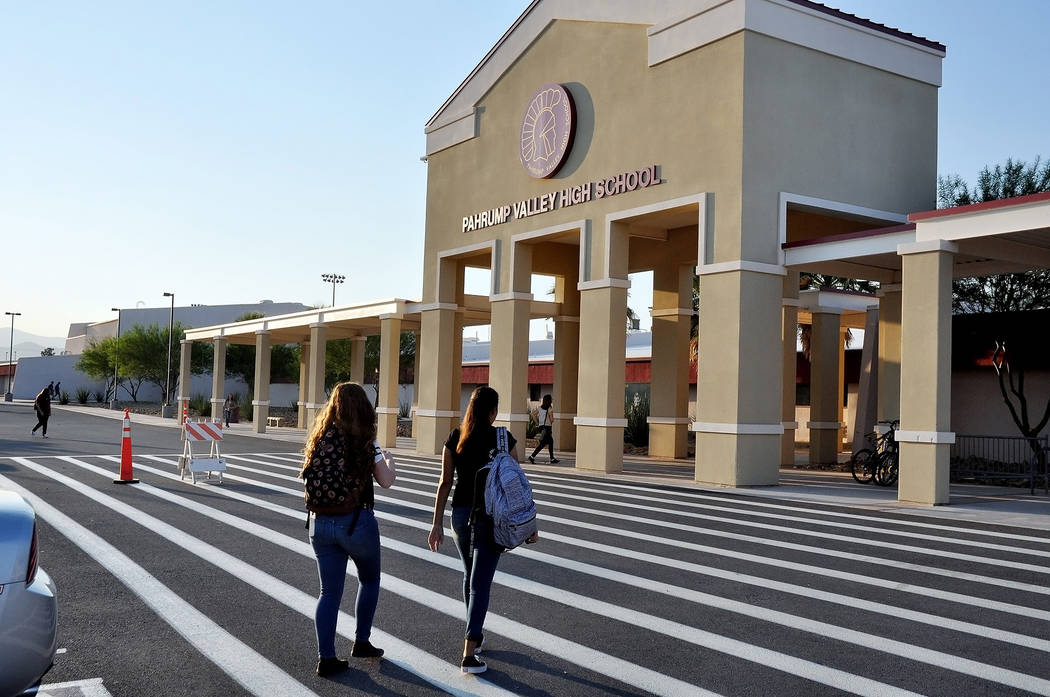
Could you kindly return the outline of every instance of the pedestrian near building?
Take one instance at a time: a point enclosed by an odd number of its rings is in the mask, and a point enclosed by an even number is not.
[[[61,399],[61,391],[60,387],[61,383],[60,381],[56,382],[54,387],[53,394],[54,399]]]
[[[223,408],[223,413],[226,427],[229,428],[230,424],[230,420],[236,406],[236,401],[232,393],[227,395]]]
[[[537,410],[537,421],[540,432],[537,446],[532,454],[528,458],[530,463],[535,464],[535,457],[545,446],[548,448],[551,464],[555,464],[560,461],[554,457],[553,424],[554,414],[552,406],[552,394],[545,394],[540,405]]]
[[[443,528],[444,511],[455,478],[455,489],[452,500],[452,532],[464,569],[463,591],[467,620],[461,668],[464,673],[482,673],[488,668],[479,657],[484,641],[483,626],[489,604],[492,582],[503,548],[497,545],[493,537],[493,520],[485,513],[484,494],[487,469],[482,471],[495,456],[497,449],[497,430],[492,426],[498,410],[498,393],[488,386],[476,388],[472,394],[462,424],[449,434],[442,451],[442,472],[436,495],[432,526],[428,541],[430,549],[437,552],[444,539]],[[517,459],[516,441],[509,433],[507,449]],[[539,534],[535,534],[527,541],[536,542]]]
[[[38,428],[42,428],[42,437],[47,439],[47,428],[48,420],[51,414],[51,393],[49,388],[45,388],[34,398],[34,408],[37,418],[37,423],[31,431],[31,435],[35,434]]]
[[[344,586],[348,559],[352,559],[356,567],[359,585],[355,608],[356,630],[351,657],[377,658],[383,655],[383,650],[373,646],[369,640],[378,599],[380,579],[380,532],[374,513],[373,479],[385,488],[391,487],[397,477],[394,457],[376,442],[375,411],[362,387],[355,383],[340,383],[333,389],[329,400],[316,420],[305,449],[305,463],[301,473],[306,491],[309,537],[316,556],[320,585],[320,592],[315,614],[318,653],[317,674],[324,677],[346,670],[350,662],[337,657],[335,647],[336,626]]]
[[[46,389],[49,395],[49,396],[54,397],[54,381],[50,381],[49,384]]]

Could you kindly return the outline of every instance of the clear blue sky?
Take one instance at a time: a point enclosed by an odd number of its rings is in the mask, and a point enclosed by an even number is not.
[[[339,304],[420,294],[425,201],[424,124],[528,4],[525,0],[457,0],[453,2],[29,2],[3,0],[0,4],[0,221],[4,267],[0,275],[0,311],[21,311],[16,328],[43,336],[64,336],[69,322],[106,320],[113,306],[166,306],[162,291],[175,291],[177,305],[254,302],[264,298],[318,304],[330,302],[331,288],[318,277],[328,271],[349,277],[337,290]],[[1044,71],[1050,0],[838,0],[830,5],[948,44],[940,102],[939,173],[957,173],[972,183],[982,165],[1050,155],[1049,100]],[[640,287],[631,298],[645,317],[648,294]]]

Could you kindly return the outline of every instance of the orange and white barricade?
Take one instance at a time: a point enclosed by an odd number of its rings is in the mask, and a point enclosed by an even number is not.
[[[222,484],[222,474],[226,469],[225,460],[221,457],[219,444],[223,439],[222,423],[218,421],[202,421],[195,423],[188,421],[184,424],[183,433],[184,449],[178,463],[180,478],[184,479],[188,470],[192,481],[195,485],[198,473],[207,473],[207,478],[211,478],[213,472],[218,472],[218,482]],[[192,451],[192,444],[210,442],[210,450],[207,457],[195,456]]]

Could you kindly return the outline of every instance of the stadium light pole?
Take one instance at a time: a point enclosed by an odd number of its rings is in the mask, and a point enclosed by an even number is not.
[[[116,341],[114,345],[114,367],[113,390],[110,403],[110,410],[116,409],[116,399],[118,380],[118,358],[121,314],[120,313],[120,308],[114,307],[110,310],[118,313],[118,321],[116,333]]]
[[[171,304],[169,318],[169,331],[167,351],[167,362],[164,400],[165,400],[162,411],[162,417],[167,418],[171,416],[167,413],[170,409],[170,374],[171,348],[173,321],[173,313],[175,292],[164,292],[162,296],[171,298]]]
[[[21,312],[5,312],[5,315],[11,316],[11,326],[9,340],[8,367],[8,387],[5,393],[5,401],[9,402],[13,401],[13,395],[11,390],[13,379],[13,334],[14,320],[15,316],[20,316]]]
[[[323,281],[332,284],[332,306],[335,307],[335,301],[336,285],[344,283],[346,276],[339,274],[330,274],[326,273],[321,275]]]

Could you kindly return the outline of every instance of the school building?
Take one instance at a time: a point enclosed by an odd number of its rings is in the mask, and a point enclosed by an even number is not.
[[[327,339],[381,334],[379,433],[391,443],[396,426],[399,333],[419,332],[415,434],[419,453],[437,453],[459,418],[464,327],[491,324],[489,382],[502,396],[498,421],[522,439],[527,420],[529,319],[554,318],[553,385],[559,448],[575,449],[579,469],[614,473],[623,467],[626,301],[630,274],[648,269],[653,275],[650,455],[682,458],[690,427],[696,435],[695,480],[716,486],[776,485],[779,465],[794,453],[796,335],[799,320],[813,324],[809,433],[814,460],[825,461],[836,450],[841,425],[840,334],[846,326],[866,327],[879,338],[868,363],[870,416],[901,418],[900,500],[930,504],[948,503],[948,448],[952,440],[950,374],[951,278],[1050,266],[1050,194],[940,211],[935,209],[938,90],[945,45],[806,0],[669,0],[665,2],[535,0],[426,124],[427,199],[422,298],[312,311],[190,331],[186,341],[214,341],[217,376],[229,341],[256,344],[259,376],[268,373],[268,346],[274,341],[303,343],[302,409],[309,420],[323,404],[324,348]],[[863,304],[827,291],[800,297],[798,275],[802,270],[881,282],[881,293]],[[693,275],[699,276],[699,360],[695,422],[687,417],[690,321]],[[463,274],[472,266],[492,273],[488,295],[466,294]],[[533,273],[556,278],[553,302],[538,302],[530,292]],[[267,380],[257,379],[256,409],[265,417]],[[352,371],[363,380],[363,351],[354,351]],[[188,375],[188,344],[181,367]]]

